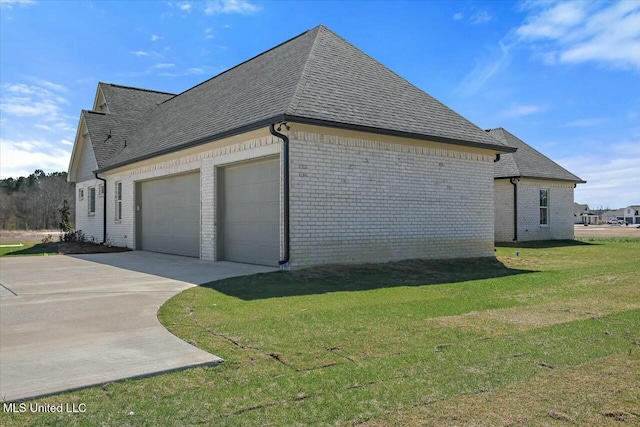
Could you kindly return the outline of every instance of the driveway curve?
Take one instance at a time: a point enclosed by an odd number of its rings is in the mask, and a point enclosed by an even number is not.
[[[179,369],[220,363],[222,359],[199,349],[179,339],[163,327],[157,319],[157,310],[169,298],[187,288],[228,277],[275,271],[270,267],[224,262],[211,262],[190,258],[139,251],[132,252],[67,256],[20,257],[3,257],[0,262],[0,400],[13,401],[28,399],[128,378],[147,376]]]

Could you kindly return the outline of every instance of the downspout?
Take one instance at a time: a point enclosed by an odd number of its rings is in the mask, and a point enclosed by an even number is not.
[[[107,190],[106,179],[100,178],[98,175],[98,173],[94,173],[96,179],[103,181],[104,192],[103,195],[103,240],[101,244],[105,245],[107,238],[107,212],[106,214],[107,206]]]
[[[276,131],[274,122],[269,126],[269,130],[272,135],[283,140],[282,148],[283,170],[283,198],[284,210],[283,214],[284,236],[284,259],[279,260],[278,264],[286,267],[290,257],[290,229],[289,208],[290,204],[289,189],[289,138],[285,135]],[[288,130],[290,126],[283,124]],[[280,130],[280,125],[277,129]]]
[[[518,217],[517,192],[517,183],[519,179],[514,177],[510,179],[510,183],[513,185],[514,191],[514,216],[513,220],[514,224],[514,236],[513,241],[517,241],[518,239],[518,226],[517,221]]]

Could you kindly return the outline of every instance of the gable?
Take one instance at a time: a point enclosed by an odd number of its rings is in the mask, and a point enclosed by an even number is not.
[[[67,182],[81,182],[95,178],[93,173],[98,167],[90,137],[83,117],[81,117],[77,132],[67,177]]]

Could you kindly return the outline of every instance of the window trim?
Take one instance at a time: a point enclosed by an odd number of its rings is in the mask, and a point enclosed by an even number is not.
[[[83,200],[84,198],[84,188],[79,188],[78,191],[78,200]]]
[[[539,223],[540,227],[549,227],[550,223],[549,210],[549,189],[544,189],[540,188],[539,191],[539,210],[540,214]],[[542,200],[543,202],[542,195],[544,191],[546,196],[545,199],[545,203],[543,206]],[[543,223],[543,211],[545,211],[544,219],[547,221]]]
[[[95,216],[96,212],[96,187],[94,186],[90,186],[89,188],[88,186],[87,205],[87,211],[89,216]],[[93,191],[93,201],[91,194]]]
[[[115,202],[114,208],[115,212],[115,222],[119,224],[122,220],[122,181],[116,181],[114,190]]]
[[[98,186],[97,197],[102,198],[104,194],[104,183],[99,183]]]

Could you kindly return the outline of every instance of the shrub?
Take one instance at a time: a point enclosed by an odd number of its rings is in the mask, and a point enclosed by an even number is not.
[[[78,242],[82,243],[87,241],[87,239],[82,230],[78,230],[74,231],[71,230],[61,235],[60,240],[63,242]]]

